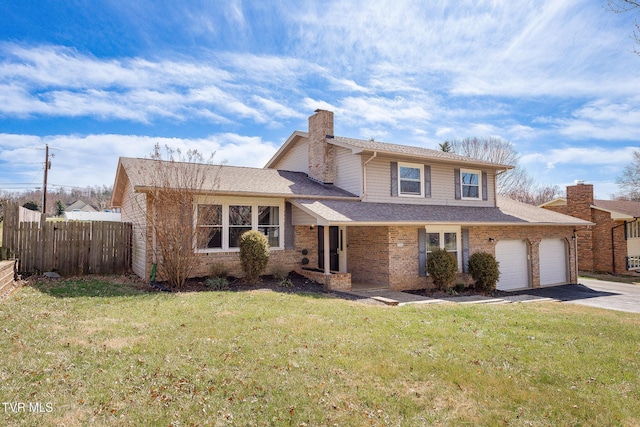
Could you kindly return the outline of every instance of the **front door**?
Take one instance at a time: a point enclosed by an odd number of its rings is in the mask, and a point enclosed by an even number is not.
[[[339,247],[339,227],[335,226],[329,226],[329,245],[330,271],[339,271],[340,267],[338,247]],[[318,265],[319,269],[324,269],[324,226],[318,226]]]

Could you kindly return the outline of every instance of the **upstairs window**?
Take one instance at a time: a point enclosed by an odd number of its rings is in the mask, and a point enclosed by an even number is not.
[[[470,170],[466,170],[462,169],[460,172],[461,180],[460,179],[462,199],[480,199],[482,196],[481,191],[480,178],[481,176],[479,171]]]
[[[424,186],[424,177],[422,172],[423,166],[418,164],[402,163],[398,163],[399,192],[401,196],[413,196],[420,197],[424,196],[423,192]]]

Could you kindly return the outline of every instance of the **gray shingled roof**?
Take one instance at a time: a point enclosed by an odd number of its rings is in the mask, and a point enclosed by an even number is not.
[[[157,160],[131,158],[120,158],[120,162],[133,186],[139,190],[156,187],[158,183],[158,170],[166,171],[184,168],[194,168],[197,174],[205,177],[201,192],[210,192],[220,194],[235,194],[290,197],[313,197],[317,198],[330,197],[352,197],[358,199],[355,195],[335,186],[322,184],[309,178],[305,173],[256,168],[173,162],[163,162],[160,166]],[[164,174],[170,181],[172,176],[180,176],[169,172]],[[179,185],[168,183],[176,188]]]
[[[369,151],[374,151],[392,154],[433,159],[450,162],[468,164],[489,166],[498,169],[512,168],[512,166],[493,163],[451,153],[444,152],[440,150],[429,149],[421,147],[388,143],[369,140],[364,140],[337,136],[327,139],[328,143],[334,141],[341,145],[347,145]]]
[[[498,207],[440,206],[408,204],[376,203],[342,200],[328,200],[294,199],[293,204],[315,217],[328,223],[376,223],[380,224],[395,223],[442,223],[468,225],[481,224],[527,225],[555,225],[578,226],[590,225],[592,223],[572,217],[505,198],[498,198]]]
[[[599,208],[624,214],[636,218],[640,218],[640,202],[630,201],[604,200],[594,200],[593,205]]]

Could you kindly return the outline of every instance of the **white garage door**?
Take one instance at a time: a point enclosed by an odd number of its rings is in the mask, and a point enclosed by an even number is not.
[[[547,286],[568,283],[568,271],[567,264],[568,252],[566,248],[566,244],[564,239],[543,239],[539,245],[540,269],[540,286]]]
[[[499,263],[500,277],[496,287],[499,290],[511,290],[529,288],[529,266],[526,241],[522,240],[501,240],[496,245],[495,249],[496,259]]]

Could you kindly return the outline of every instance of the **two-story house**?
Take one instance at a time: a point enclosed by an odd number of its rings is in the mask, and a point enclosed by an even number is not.
[[[212,262],[225,263],[234,275],[240,275],[238,236],[248,229],[260,230],[268,236],[271,247],[270,265],[281,265],[321,281],[330,289],[350,289],[353,284],[402,290],[430,287],[430,281],[425,270],[426,260],[433,248],[445,248],[457,257],[460,275],[465,273],[469,255],[480,250],[494,254],[500,263],[501,275],[497,289],[510,290],[577,282],[576,229],[591,222],[499,197],[496,190],[496,177],[510,167],[430,149],[334,136],[333,112],[318,110],[309,119],[308,132],[294,132],[263,169],[213,165],[203,165],[215,179],[194,193],[193,204],[197,212],[215,212],[211,225],[198,223],[198,227],[208,227],[211,238],[197,241],[193,248],[199,255],[199,265],[195,276],[206,276]],[[145,215],[134,209],[133,199],[140,200],[155,183],[149,180],[155,160],[120,158],[111,205],[121,208],[123,221],[133,221],[135,230],[133,270],[141,277],[150,277],[153,237],[140,219]],[[143,209],[152,209],[147,200]]]

